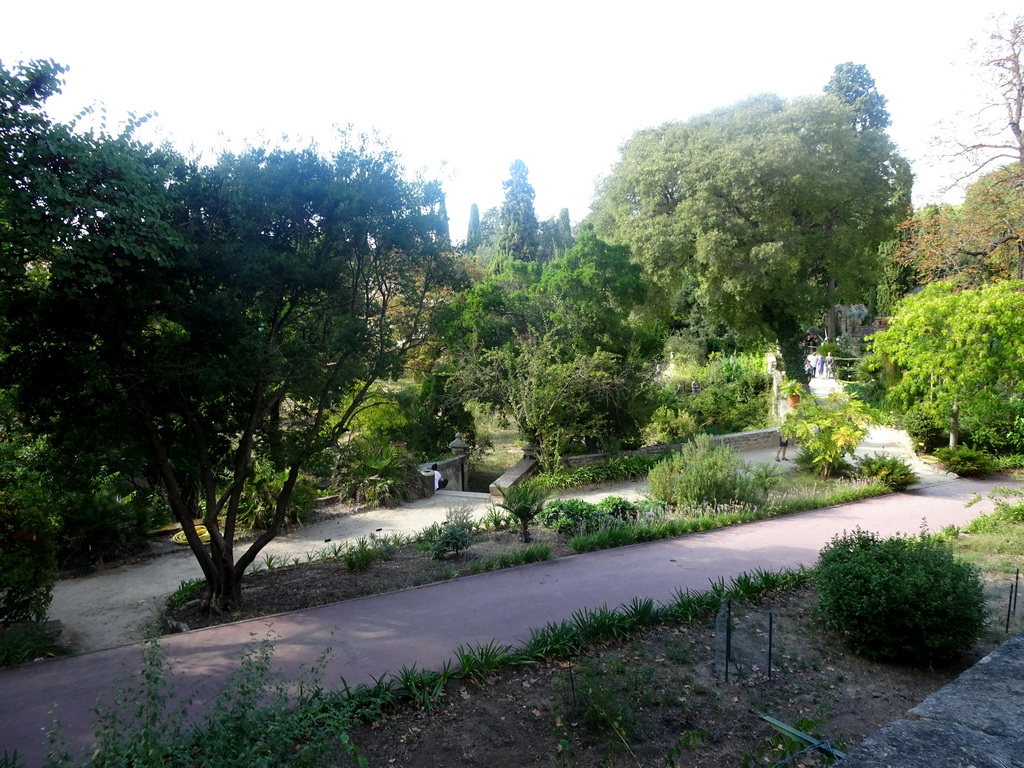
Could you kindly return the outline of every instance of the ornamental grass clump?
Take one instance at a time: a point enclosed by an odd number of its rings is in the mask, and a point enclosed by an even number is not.
[[[819,609],[827,627],[846,636],[854,651],[872,659],[925,665],[948,661],[974,644],[984,628],[985,608],[982,582],[974,566],[953,557],[947,546],[928,537],[880,539],[877,534],[857,529],[835,537],[821,553],[815,579],[819,597]]]

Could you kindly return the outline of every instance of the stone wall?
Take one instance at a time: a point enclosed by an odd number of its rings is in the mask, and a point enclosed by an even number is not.
[[[738,451],[744,451],[761,448],[778,447],[778,428],[765,429],[731,434],[712,436],[712,443],[729,445]],[[686,441],[672,443],[646,447],[633,451],[626,451],[621,454],[599,453],[576,456],[563,459],[563,464],[568,467],[575,468],[607,461],[615,455],[657,455],[680,450]]]
[[[455,438],[449,445],[453,455],[449,458],[439,459],[419,464],[418,468],[424,478],[424,489],[428,491],[425,495],[430,496],[434,493],[433,484],[432,465],[436,463],[439,471],[448,481],[445,490],[454,491],[464,491],[468,484],[469,474],[468,457],[468,447],[462,439],[461,433],[456,433]]]
[[[895,721],[861,742],[835,765],[842,768],[1024,768],[1024,635],[1018,635],[1005,643],[965,672],[958,678],[909,711],[905,719]]]
[[[731,446],[739,452],[761,448],[774,448],[778,446],[778,427],[723,435],[712,436],[712,442]],[[539,473],[539,463],[530,446],[526,446],[522,460],[496,480],[489,488],[491,495],[500,496],[500,488],[511,487]],[[563,465],[569,468],[576,468],[606,462],[617,455],[656,455],[680,450],[685,442],[673,443],[646,447],[633,451],[627,451],[620,454],[598,453],[563,458]]]

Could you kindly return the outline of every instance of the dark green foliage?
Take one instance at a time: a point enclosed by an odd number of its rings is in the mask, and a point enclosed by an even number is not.
[[[853,110],[853,128],[859,132],[873,129],[880,130],[888,128],[891,124],[891,118],[888,112],[886,97],[878,92],[875,81],[865,65],[846,62],[836,66],[833,75],[823,90]]]
[[[652,468],[666,457],[664,455],[650,454],[633,454],[635,455],[613,457],[604,462],[587,465],[572,469],[563,468],[544,473],[541,478],[551,489],[564,490],[585,486],[617,482],[625,482],[644,479]]]
[[[383,557],[384,551],[381,544],[378,540],[361,537],[353,543],[348,546],[342,555],[342,559],[347,569],[352,572],[359,573],[368,571],[372,565]]]
[[[649,517],[656,517],[665,510],[663,503],[652,501],[645,501],[636,503],[617,497],[607,497],[597,504],[578,499],[558,499],[548,502],[538,518],[540,523],[564,535],[579,535],[615,526],[622,523],[634,523],[640,516]]]
[[[1024,453],[1024,397],[1009,396],[1005,393],[980,393],[969,399],[961,408],[960,421],[962,442],[972,447],[996,455],[1003,454]]]
[[[541,511],[550,495],[550,491],[543,483],[536,480],[528,480],[508,488],[500,488],[502,502],[498,505],[518,521],[520,530],[520,537],[523,542],[531,541],[529,526]]]
[[[475,253],[476,249],[482,244],[483,240],[479,209],[475,202],[471,206],[465,246],[466,250],[470,253]]]
[[[185,580],[181,581],[178,588],[167,598],[166,603],[169,609],[179,609],[192,600],[199,598],[205,588],[205,580],[201,578]]]
[[[807,449],[802,447],[797,453],[793,460],[796,465],[800,470],[808,473],[819,474],[820,472],[819,468],[815,462],[815,458]],[[830,474],[831,477],[851,477],[855,472],[855,466],[843,457],[831,467]]]
[[[877,291],[877,301],[875,309],[875,314],[882,317],[888,317],[894,314],[897,303],[915,287],[915,282],[913,268],[902,260],[897,260],[896,255],[901,244],[901,240],[895,239],[883,243],[879,248],[879,255],[881,263],[881,275]]]
[[[557,499],[547,503],[537,519],[539,523],[564,535],[570,534],[582,528],[587,528],[598,525],[601,518],[595,504],[579,499]]]
[[[44,624],[25,624],[10,628],[0,628],[0,667],[14,666],[37,659],[70,655],[73,651],[69,648],[56,643]],[[0,767],[4,763],[0,759]]]
[[[992,456],[983,451],[961,444],[954,448],[945,447],[936,449],[934,453],[946,470],[963,477],[982,477],[993,473],[997,468]]]
[[[948,548],[925,537],[881,539],[875,534],[858,529],[835,537],[821,553],[815,579],[819,595],[819,607],[826,625],[847,637],[855,651],[873,659],[893,660],[922,665],[947,661],[973,644],[984,628],[985,608],[982,582],[974,566],[953,557]]]
[[[277,501],[288,478],[288,471],[274,471],[270,463],[264,460],[257,460],[252,468],[249,480],[239,501],[238,524],[245,531],[263,531],[272,526],[277,512]],[[319,494],[312,478],[303,475],[296,480],[288,500],[287,520],[292,523],[298,523],[313,511]]]
[[[714,355],[709,363],[693,375],[697,379],[700,389],[697,395],[689,394],[689,381],[681,382],[679,405],[703,431],[713,434],[723,434],[767,427],[771,403],[771,378],[763,369],[763,358],[750,356],[728,356]],[[756,359],[756,366],[751,362]]]
[[[509,665],[509,660],[512,654],[512,646],[499,644],[492,640],[487,643],[469,647],[461,646],[455,652],[460,674],[464,679],[477,684],[482,684],[497,671]]]
[[[208,581],[208,602],[230,611],[239,598],[245,570],[286,521],[290,498],[306,465],[350,431],[358,414],[375,403],[378,382],[396,379],[428,338],[427,326],[444,293],[461,282],[450,253],[440,185],[426,180],[409,181],[395,152],[366,138],[340,137],[338,148],[250,149],[200,165],[133,140],[131,128],[120,134],[82,133],[50,120],[42,102],[59,88],[60,67],[38,62],[0,77],[0,274],[0,334],[0,385],[16,389],[19,416],[27,429],[57,438],[78,437],[68,449],[107,451],[140,458],[156,478]],[[284,473],[270,526],[247,547],[235,547],[240,502],[256,459],[268,461],[274,475]],[[213,531],[205,546],[195,534],[196,517]],[[388,500],[397,491],[388,486],[367,488],[369,495]]]
[[[431,554],[436,559],[442,559],[450,553],[457,557],[461,552],[469,549],[472,544],[472,537],[468,526],[460,524],[452,524],[448,523],[441,534],[434,542],[431,548]]]
[[[475,422],[472,414],[465,408],[463,398],[449,386],[451,374],[435,365],[435,371],[417,383],[404,386],[389,397],[388,402],[361,415],[357,428],[361,434],[381,441],[405,443],[407,450],[421,461],[431,461],[450,452],[449,445],[457,433],[461,433],[463,440],[472,447],[475,442]]]
[[[422,481],[415,458],[403,446],[391,444],[380,438],[356,440],[337,453],[339,463],[337,485],[344,497],[375,506],[393,507],[405,501],[422,497]]]
[[[528,179],[528,169],[522,160],[516,159],[510,167],[510,178],[503,183],[505,198],[500,211],[500,230],[497,246],[497,269],[503,269],[510,261],[534,262],[537,258],[539,228],[534,208],[535,192]]]
[[[326,652],[295,686],[286,683],[272,667],[273,648],[269,641],[246,647],[238,666],[222,693],[205,707],[198,722],[190,718],[185,704],[174,700],[172,674],[158,644],[146,645],[143,655],[143,674],[137,687],[120,687],[114,705],[98,710],[98,751],[88,765],[154,768],[217,765],[225,768],[280,765],[316,767],[339,759],[339,751],[357,767],[368,764],[349,743],[343,731],[354,721],[354,714],[341,701],[326,694],[322,684],[322,666],[330,652]]]
[[[36,622],[45,620],[51,599],[56,569],[55,525],[44,504],[34,502],[7,489],[0,489],[0,628],[22,622]]]
[[[895,491],[904,491],[917,483],[920,479],[905,459],[876,454],[870,457],[863,457],[858,463],[858,473],[861,477],[878,481]]]
[[[654,332],[630,322],[630,312],[643,301],[647,291],[638,266],[630,261],[628,250],[603,243],[590,231],[583,231],[576,245],[561,257],[543,266],[512,261],[503,271],[474,286],[448,308],[443,329],[450,347],[461,363],[451,383],[464,398],[479,401],[496,412],[509,415],[525,438],[539,447],[548,470],[557,465],[561,456],[639,445],[641,430],[655,407],[652,363],[660,345]]]
[[[913,443],[916,450],[930,452],[940,447],[948,441],[948,426],[937,412],[926,404],[911,406],[902,416],[902,426],[907,432]]]

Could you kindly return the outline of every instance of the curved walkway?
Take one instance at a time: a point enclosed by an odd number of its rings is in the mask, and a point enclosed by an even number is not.
[[[859,526],[885,535],[921,530],[923,519],[933,531],[951,524],[962,525],[990,508],[988,501],[966,508],[966,503],[1007,479],[990,480],[946,480],[909,492],[685,537],[573,557],[280,615],[210,628],[164,638],[160,641],[176,674],[177,691],[194,694],[196,705],[212,699],[235,667],[241,648],[255,639],[271,636],[275,642],[275,663],[285,675],[294,676],[329,647],[334,651],[324,671],[324,685],[359,684],[409,665],[439,668],[460,645],[496,642],[518,644],[528,639],[529,629],[564,620],[580,608],[627,604],[635,595],[668,602],[678,590],[703,590],[712,581],[760,568],[772,570],[815,563],[819,550],[837,533]],[[98,700],[111,701],[115,681],[137,679],[142,646],[136,644],[0,671],[0,750],[18,750],[28,767],[43,763],[47,750],[46,733],[57,719],[74,748],[88,749],[95,720],[91,709]]]

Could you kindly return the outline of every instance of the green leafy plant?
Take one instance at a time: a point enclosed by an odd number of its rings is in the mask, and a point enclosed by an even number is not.
[[[449,523],[444,525],[444,530],[440,537],[435,540],[431,548],[432,558],[441,559],[451,554],[457,557],[462,552],[469,549],[472,544],[472,537],[470,532],[465,526]]]
[[[167,607],[176,610],[180,609],[191,600],[198,599],[202,594],[206,584],[205,579],[200,578],[181,581],[178,588],[167,598],[166,603]]]
[[[802,399],[793,415],[786,419],[779,432],[783,437],[795,439],[808,454],[812,464],[821,476],[826,478],[832,475],[841,461],[852,455],[865,435],[872,420],[864,403],[833,390],[824,404],[819,404],[810,398]]]
[[[800,382],[793,379],[784,378],[779,388],[779,394],[785,397],[796,396],[802,396],[806,391],[805,386]]]
[[[467,647],[461,645],[456,651],[456,658],[461,676],[475,684],[481,684],[494,673],[508,664],[512,651],[512,645],[500,644],[492,640],[485,644]]]
[[[43,505],[26,502],[6,489],[0,489],[0,627],[23,622],[44,621],[51,600],[56,568],[55,527]]]
[[[638,454],[617,456],[603,462],[587,465],[572,469],[562,468],[545,473],[538,478],[552,489],[561,490],[602,483],[626,482],[645,478],[652,467],[663,460],[664,456],[639,453]]]
[[[15,666],[30,660],[42,658],[51,658],[72,654],[72,649],[57,643],[44,624],[29,624],[0,630],[0,667]]]
[[[544,483],[534,480],[529,480],[506,489],[500,489],[503,501],[498,505],[518,521],[520,529],[520,537],[523,542],[531,542],[529,526],[541,511],[550,495],[550,491]]]
[[[381,557],[381,551],[377,542],[366,537],[360,537],[355,543],[350,545],[345,551],[342,559],[348,571],[360,573],[369,570],[375,561]]]
[[[819,595],[819,608],[827,627],[844,635],[857,652],[874,659],[887,659],[923,664],[946,661],[972,645],[984,628],[985,608],[982,581],[972,565],[954,558],[946,546],[927,537],[881,539],[875,534],[858,529],[834,538],[821,552],[815,580]]]
[[[906,490],[919,482],[919,478],[906,460],[901,458],[875,454],[870,457],[864,457],[859,460],[857,467],[858,474],[864,478],[878,481],[895,491],[902,491]]]
[[[935,454],[946,470],[955,474],[966,477],[977,477],[989,475],[996,469],[996,465],[992,457],[984,451],[969,447],[962,444],[952,448],[947,447],[936,449]]]

